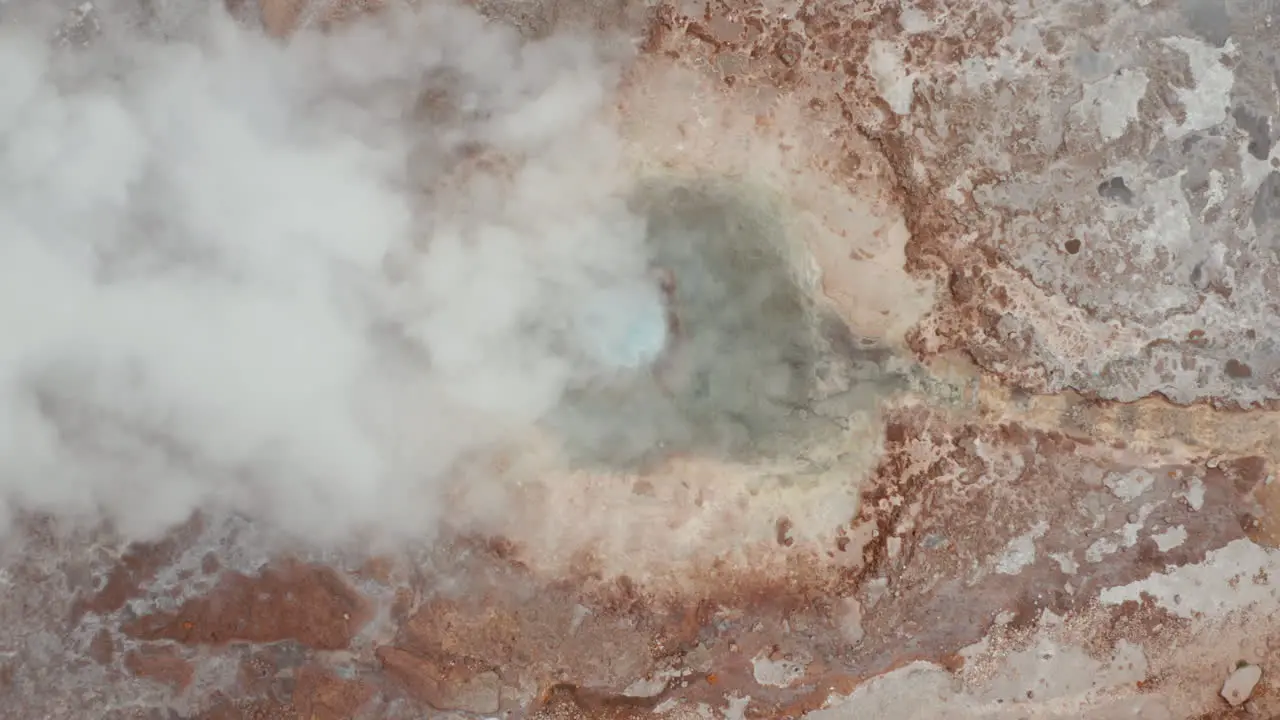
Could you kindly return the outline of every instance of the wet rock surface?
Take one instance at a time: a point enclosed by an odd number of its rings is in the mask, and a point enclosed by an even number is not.
[[[674,121],[631,131],[668,174],[719,173],[766,148],[780,173],[756,178],[794,207],[746,222],[736,199],[663,196],[653,210],[657,265],[671,270],[672,347],[692,353],[666,394],[652,377],[581,391],[549,425],[597,452],[572,469],[594,479],[536,495],[507,529],[447,533],[436,543],[375,556],[279,547],[242,518],[197,517],[159,543],[123,546],[111,536],[34,517],[0,557],[0,717],[63,718],[742,718],[1108,718],[1273,717],[1280,706],[1269,668],[1280,662],[1277,456],[1277,187],[1274,22],[1264,6],[1202,2],[921,3],[758,3],[685,0],[630,10],[491,3],[485,9],[537,33],[560,21],[624,25],[647,38],[621,102],[636,117],[677,105]],[[602,443],[598,419],[642,398],[662,407],[632,409],[646,424],[615,427]],[[300,5],[264,2],[261,23],[279,36],[299,21]],[[1264,668],[1255,684],[1228,697],[1222,682],[1243,667]],[[805,216],[824,232],[803,233],[779,217]],[[714,126],[721,105],[742,123]],[[605,544],[595,525],[617,529],[617,544]],[[680,145],[659,142],[670,127],[685,135]]]

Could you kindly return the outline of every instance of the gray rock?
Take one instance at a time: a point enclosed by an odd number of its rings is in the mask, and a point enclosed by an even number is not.
[[[1258,665],[1247,664],[1239,667],[1228,677],[1220,693],[1223,698],[1233,707],[1239,707],[1249,699],[1254,689],[1261,678],[1262,670]]]

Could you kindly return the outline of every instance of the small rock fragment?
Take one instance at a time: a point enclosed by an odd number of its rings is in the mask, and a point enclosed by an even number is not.
[[[1237,668],[1227,679],[1221,691],[1221,695],[1232,707],[1239,707],[1249,699],[1262,674],[1261,666],[1246,664]]]

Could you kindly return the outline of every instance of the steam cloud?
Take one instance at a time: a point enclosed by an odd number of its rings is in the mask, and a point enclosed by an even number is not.
[[[111,27],[83,48],[59,47],[38,24],[0,24],[0,507],[0,525],[24,510],[110,520],[131,537],[153,537],[203,507],[250,513],[293,535],[332,540],[365,528],[425,531],[437,522],[438,498],[456,462],[546,415],[570,385],[608,369],[635,341],[606,335],[614,325],[605,309],[660,303],[648,273],[643,220],[627,210],[619,144],[606,117],[616,68],[584,40],[561,36],[532,42],[446,1],[417,11],[391,11],[325,32],[300,32],[284,43],[237,25],[222,12],[198,18],[165,39]]]

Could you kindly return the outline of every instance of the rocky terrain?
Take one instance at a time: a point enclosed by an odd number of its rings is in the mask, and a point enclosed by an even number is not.
[[[578,398],[547,421],[570,448],[569,460],[524,479],[499,522],[444,524],[433,538],[387,548],[321,549],[282,542],[244,516],[200,513],[156,543],[125,543],[111,530],[31,513],[0,555],[0,716],[7,718],[205,719],[620,718],[1147,719],[1280,718],[1280,483],[1280,150],[1280,51],[1271,4],[1191,0],[1056,0],[1052,2],[681,0],[590,5],[568,0],[480,0],[478,10],[534,39],[563,28],[640,40],[612,103],[656,249],[668,269],[676,369]],[[379,7],[270,1],[231,8],[240,21],[289,42],[293,32],[340,25]],[[635,412],[632,431],[603,439],[591,432],[601,412]],[[74,9],[66,32],[92,43],[94,5]]]

